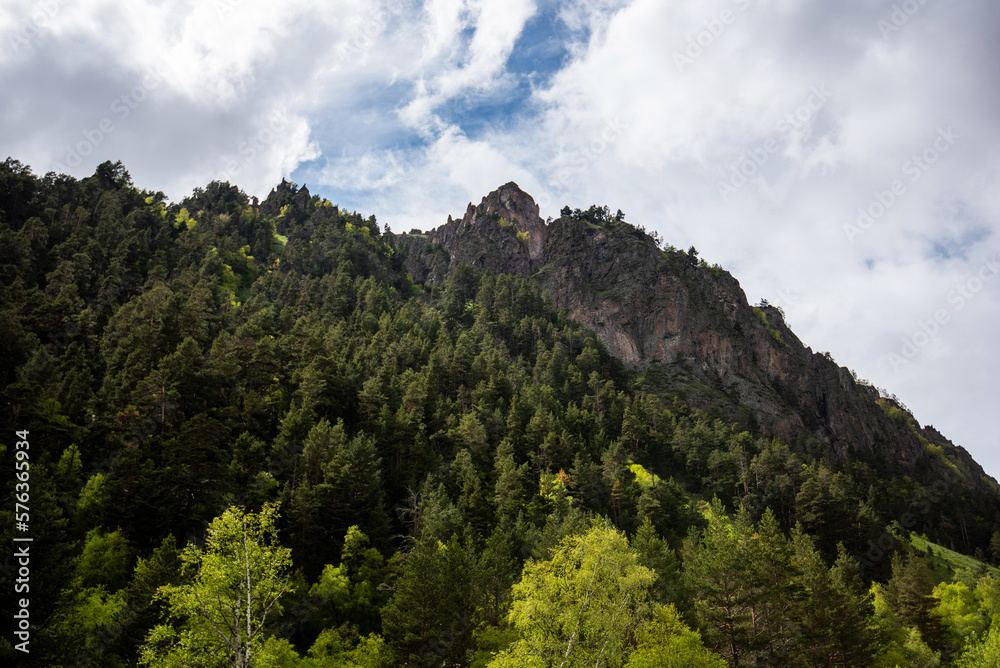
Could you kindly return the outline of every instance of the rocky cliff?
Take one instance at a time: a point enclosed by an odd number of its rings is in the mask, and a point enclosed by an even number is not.
[[[814,438],[834,458],[850,452],[881,463],[898,473],[920,477],[932,473],[959,472],[967,487],[989,487],[997,485],[967,453],[930,428],[921,428],[907,412],[869,386],[858,384],[850,371],[802,344],[785,323],[781,310],[765,304],[752,308],[737,280],[719,267],[710,267],[693,256],[670,247],[663,249],[641,229],[597,209],[566,215],[546,225],[533,199],[512,182],[485,196],[479,206],[468,205],[465,214],[426,234],[401,234],[395,239],[413,279],[432,286],[460,263],[535,279],[570,316],[593,330],[611,352],[641,373],[641,379],[649,389],[725,415],[763,433],[789,440]]]

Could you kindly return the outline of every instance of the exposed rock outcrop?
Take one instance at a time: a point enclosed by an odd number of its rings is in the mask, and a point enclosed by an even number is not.
[[[294,184],[283,179],[277,187],[273,188],[266,199],[259,205],[262,213],[268,216],[278,216],[284,206],[292,206],[297,213],[305,213],[311,198],[308,188],[304,185],[298,189]]]
[[[527,277],[542,259],[546,230],[545,222],[539,217],[539,206],[512,181],[486,196],[478,206],[469,203],[463,216],[457,220],[449,216],[445,224],[425,234],[402,234],[397,237],[397,245],[406,252],[406,268],[416,281],[434,284],[442,281],[447,272],[462,263],[499,273],[511,273]]]
[[[958,464],[968,485],[988,484],[977,462],[934,431],[888,415],[884,401],[874,388],[857,384],[851,372],[803,345],[785,323],[781,310],[770,306],[751,307],[737,280],[719,267],[710,267],[682,251],[661,249],[645,232],[617,219],[581,215],[563,217],[546,226],[533,199],[510,182],[486,196],[478,206],[469,205],[464,215],[424,235],[399,235],[397,245],[406,255],[406,266],[417,282],[440,283],[458,263],[535,279],[572,318],[592,329],[610,351],[632,367],[655,371],[661,391],[704,406],[730,405],[732,417],[762,431],[791,441],[804,436],[817,438],[833,457],[854,452],[889,463],[897,470],[916,475]],[[928,442],[947,447],[947,462]]]

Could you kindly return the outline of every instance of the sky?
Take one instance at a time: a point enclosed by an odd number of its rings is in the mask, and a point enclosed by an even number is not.
[[[53,171],[85,177],[104,160],[122,160],[138,187],[162,191],[174,202],[213,180],[225,180],[262,199],[283,177],[399,231],[433,228],[512,179],[540,203],[543,217],[558,216],[559,208],[605,204],[679,248],[697,247],[700,256],[736,275],[752,304],[764,299],[783,308],[788,323],[804,343],[895,395],[918,417],[968,449],[992,476],[1000,478],[1000,25],[1000,4],[993,0],[653,0],[384,0],[5,0],[0,6],[0,157],[14,156],[40,174]]]

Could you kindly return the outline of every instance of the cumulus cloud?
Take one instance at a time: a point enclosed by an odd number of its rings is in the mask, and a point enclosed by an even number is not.
[[[502,5],[481,0],[407,0],[274,3],[263,0],[134,0],[11,0],[0,7],[0,144],[42,173],[58,164],[83,177],[104,159],[123,159],[139,185],[165,190],[175,200],[213,178],[225,178],[261,196],[284,176],[349,207],[376,214],[395,229],[434,227],[504,182],[515,180],[541,203],[543,217],[565,205],[608,204],[680,248],[695,245],[709,261],[721,263],[738,277],[752,302],[763,297],[783,307],[801,339],[901,397],[917,414],[965,446],[997,476],[1000,456],[993,454],[1000,421],[991,409],[1000,390],[1000,357],[992,341],[999,325],[1000,279],[987,271],[1000,249],[1000,129],[998,103],[1000,9],[987,0],[959,4],[799,0],[520,0]]]
[[[448,125],[433,113],[440,104],[466,92],[479,93],[504,85],[504,66],[526,22],[537,10],[532,0],[514,0],[501,4],[485,1],[455,2],[451,0],[432,0],[427,8],[428,42],[416,75],[415,96],[399,113],[403,123],[426,134],[445,129]],[[460,39],[463,31],[473,31],[467,45],[461,50],[455,48],[453,42]]]
[[[997,355],[982,344],[985,331],[996,331],[998,282],[984,281],[981,291],[959,307],[947,297],[997,252],[996,157],[996,90],[981,83],[995,77],[996,65],[982,56],[997,27],[997,12],[984,4],[973,10],[926,6],[902,21],[889,4],[828,8],[816,3],[658,3],[639,0],[609,17],[603,38],[555,76],[552,86],[538,95],[549,105],[543,118],[548,133],[562,138],[545,146],[557,159],[588,139],[605,118],[623,117],[629,126],[616,143],[569,184],[565,196],[612,203],[678,245],[696,244],[704,255],[734,270],[753,301],[762,296],[782,305],[802,339],[904,398],[922,419],[933,422],[999,469],[989,453],[998,424],[988,407],[1000,388],[996,379]],[[949,321],[937,328],[927,322],[944,307]],[[895,29],[879,28],[886,19]]]
[[[73,3],[49,0],[36,3],[21,2],[0,32],[6,47],[0,56],[0,81],[13,95],[3,108],[4,122],[0,138],[9,151],[42,172],[53,169],[86,176],[102,160],[123,158],[139,184],[163,189],[176,198],[220,175],[232,175],[253,192],[267,191],[273,184],[319,154],[306,117],[308,90],[318,62],[325,60],[333,44],[344,38],[338,15],[327,3],[301,3],[290,6],[255,0],[221,0],[209,3],[93,0]],[[363,13],[364,3],[342,3],[340,9]]]

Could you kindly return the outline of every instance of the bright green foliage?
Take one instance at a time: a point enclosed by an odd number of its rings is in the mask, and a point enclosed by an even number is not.
[[[989,620],[982,615],[974,593],[962,582],[955,583],[940,583],[934,589],[932,594],[937,603],[932,609],[932,614],[939,618],[943,632],[944,646],[955,652],[965,645],[967,640],[980,635],[987,630]]]
[[[115,590],[122,588],[126,583],[132,567],[132,557],[131,550],[125,538],[117,531],[106,534],[97,529],[88,532],[83,550],[75,568],[75,584],[82,588],[102,586]]]
[[[351,526],[345,537],[339,566],[325,565],[316,583],[309,591],[310,598],[320,607],[311,617],[324,628],[349,623],[356,625],[361,633],[377,630],[379,623],[379,611],[388,596],[380,589],[386,577],[384,560],[381,554],[371,546],[369,538],[355,526]]]
[[[638,636],[638,645],[625,664],[625,668],[726,668],[726,662],[720,657],[708,651],[704,646],[698,633],[689,629],[681,620],[673,606],[659,606],[651,621],[644,626]]]
[[[277,543],[276,526],[278,511],[276,506],[266,504],[258,514],[248,513],[232,507],[210,524],[204,549],[191,544],[180,554],[184,570],[193,578],[189,584],[161,586],[159,593],[168,603],[172,624],[162,624],[151,630],[142,653],[142,665],[157,667],[224,664],[238,668],[248,668],[255,665],[265,643],[268,617],[281,611],[279,600],[289,588],[290,551]]]
[[[510,620],[519,633],[519,639],[489,665],[494,668],[513,665],[536,666],[621,666],[632,635],[650,614],[649,591],[656,577],[653,571],[640,565],[625,536],[610,526],[599,523],[583,534],[567,537],[556,547],[550,559],[530,562],[525,566],[521,580],[515,587]]]
[[[993,575],[988,575],[979,579],[976,583],[975,594],[981,613],[987,618],[991,620],[1000,620],[1000,583]]]
[[[770,325],[765,312],[760,307],[754,307],[753,312],[762,325],[766,328],[772,338],[780,343],[782,339],[779,331]],[[717,277],[719,274],[714,266],[712,268],[713,274]]]
[[[981,640],[971,643],[958,659],[951,664],[955,668],[994,668],[1000,664],[1000,624],[995,622],[989,631]]]
[[[174,226],[179,228],[182,227],[188,230],[193,230],[196,226],[196,221],[192,219],[187,209],[182,207],[179,212],[175,216]]]
[[[649,473],[641,464],[630,464],[629,469],[635,477],[637,484],[644,490],[649,488],[660,481],[659,477],[654,474]]]
[[[116,666],[125,664],[109,653],[105,653],[109,639],[114,640],[119,634],[127,613],[127,599],[125,593],[121,591],[110,593],[101,586],[65,593],[62,606],[52,621],[52,630],[61,646],[65,662],[88,661],[101,661],[106,665]]]
[[[96,528],[87,534],[83,550],[77,561],[71,583],[63,592],[62,604],[52,619],[52,630],[57,639],[63,662],[80,659],[115,664],[117,658],[105,651],[109,645],[114,645],[135,616],[135,611],[129,608],[129,597],[125,587],[128,583],[133,555],[127,540],[117,531],[106,534]]]
[[[346,568],[351,584],[351,597],[350,608],[360,615],[376,615],[383,597],[379,589],[384,577],[384,558],[372,545],[368,537],[356,526],[348,528],[341,554],[341,567]]]
[[[60,457],[56,470],[57,477],[75,480],[81,473],[82,468],[81,457],[79,449],[76,445],[71,445],[65,449]]]
[[[107,501],[104,485],[105,479],[104,475],[99,472],[88,478],[80,493],[79,499],[74,510],[74,522],[84,526],[89,526],[97,523]]]
[[[320,633],[316,641],[310,649],[307,657],[287,664],[296,668],[389,668],[397,665],[391,652],[381,636],[373,634],[363,637],[353,647],[346,643],[337,629],[327,629]]]
[[[885,588],[877,583],[871,589],[874,611],[871,630],[877,639],[879,649],[870,665],[874,668],[893,668],[897,666],[913,666],[917,668],[937,668],[940,664],[940,652],[936,652],[925,642],[917,628],[902,626]]]

